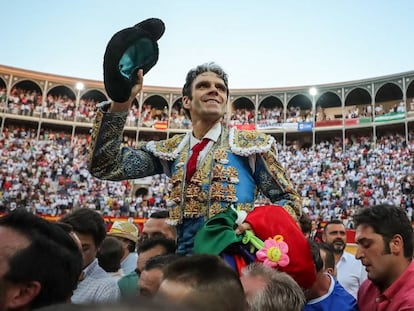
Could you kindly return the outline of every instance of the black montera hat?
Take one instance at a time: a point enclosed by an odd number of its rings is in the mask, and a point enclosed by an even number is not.
[[[120,102],[126,102],[130,96],[131,89],[137,82],[137,71],[142,68],[145,75],[157,62],[159,53],[157,41],[163,34],[165,30],[165,25],[160,19],[154,18],[149,18],[131,27],[122,30],[113,35],[107,45],[104,57],[103,67],[104,71],[104,83],[107,94],[113,101]]]

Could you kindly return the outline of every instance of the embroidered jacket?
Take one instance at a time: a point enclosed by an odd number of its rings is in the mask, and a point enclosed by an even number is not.
[[[191,133],[176,135],[170,139],[159,141],[152,141],[141,145],[136,149],[128,147],[121,147],[123,129],[128,112],[116,113],[106,113],[100,108],[93,127],[89,158],[89,169],[92,175],[98,178],[112,180],[134,179],[164,173],[171,177],[172,187],[169,200],[167,204],[170,212],[170,220],[174,223],[181,222],[183,218],[189,218],[202,216],[208,219],[231,206],[242,210],[249,211],[254,208],[254,202],[258,191],[262,192],[271,202],[285,207],[290,214],[296,218],[301,215],[300,197],[293,187],[282,166],[277,160],[277,154],[274,137],[257,131],[244,131],[223,129],[219,139],[213,146],[189,182],[185,183],[185,170],[187,161],[189,157],[189,140]],[[253,158],[253,169],[251,164]]]

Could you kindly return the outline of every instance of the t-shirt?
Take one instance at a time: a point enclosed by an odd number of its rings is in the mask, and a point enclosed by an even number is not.
[[[357,303],[354,297],[345,290],[333,277],[329,275],[331,282],[330,287],[327,293],[320,297],[313,299],[309,300],[304,307],[302,311],[329,311],[333,310],[338,311],[358,311]],[[364,308],[360,310],[365,310]]]

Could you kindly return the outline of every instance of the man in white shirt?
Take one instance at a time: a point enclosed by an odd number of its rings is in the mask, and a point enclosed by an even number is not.
[[[332,220],[325,225],[322,237],[322,241],[332,246],[334,252],[336,268],[337,268],[337,278],[340,284],[351,294],[356,298],[359,287],[367,277],[365,269],[359,260],[357,260],[353,254],[345,251],[346,243],[346,233],[345,226],[341,220]]]

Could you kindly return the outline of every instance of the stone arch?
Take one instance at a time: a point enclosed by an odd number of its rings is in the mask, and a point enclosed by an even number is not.
[[[42,91],[39,85],[35,82],[31,80],[20,80],[14,84],[11,88],[10,93],[8,97],[8,107],[7,112],[13,114],[33,116],[40,116],[41,109],[42,103]]]
[[[351,125],[351,121],[346,121],[348,120],[360,118],[369,118],[371,121],[373,116],[372,99],[371,95],[366,89],[359,87],[355,87],[348,93],[345,99],[344,115],[345,119],[345,124],[350,123]]]
[[[285,121],[286,123],[309,122],[313,122],[312,111],[312,102],[306,95],[302,94],[297,94],[290,99],[287,105]]]
[[[191,122],[189,118],[186,115],[183,108],[182,97],[181,97],[177,99],[173,103],[170,116],[169,128],[176,129],[190,129],[191,127]]]
[[[96,107],[98,103],[108,100],[107,96],[101,91],[97,89],[91,89],[85,91],[81,96],[77,105],[76,110],[76,121],[83,122],[87,122],[91,123],[95,117],[96,113]]]
[[[243,96],[238,98],[234,100],[231,106],[231,110],[230,114],[229,123],[230,126],[242,126],[248,124],[254,124],[255,118],[255,106],[253,102],[248,98]]]
[[[414,80],[412,80],[408,86],[407,88],[406,95],[406,110],[410,115],[414,115]]]
[[[169,116],[168,111],[168,103],[165,98],[159,95],[152,95],[146,99],[143,103],[141,111],[140,126],[150,128],[167,129]]]
[[[374,110],[376,118],[385,114],[391,113],[395,113],[399,110],[399,106],[404,106],[404,112],[405,110],[405,106],[403,102],[403,93],[400,87],[396,84],[392,82],[387,82],[380,86],[377,90],[375,96],[375,108]]]
[[[74,119],[76,108],[76,95],[74,90],[64,85],[58,85],[53,87],[48,91],[45,99],[45,103],[43,107],[42,115],[43,117],[58,120],[73,121]]]
[[[342,119],[342,105],[340,97],[332,91],[328,91],[321,94],[316,102],[315,106],[316,112],[316,121],[325,121],[329,120]]]

